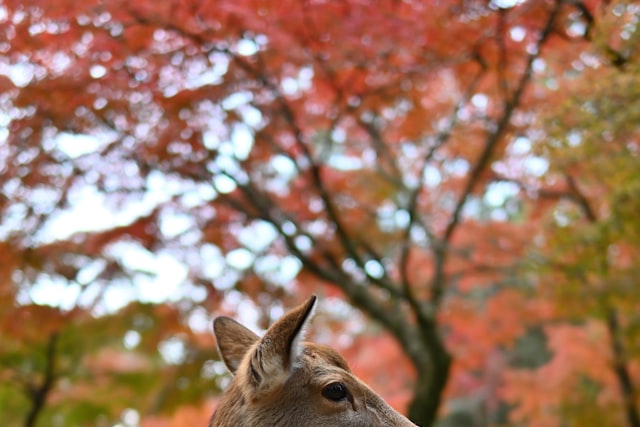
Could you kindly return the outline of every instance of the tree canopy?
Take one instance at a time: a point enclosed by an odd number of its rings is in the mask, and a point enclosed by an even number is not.
[[[0,424],[8,426],[204,426],[228,378],[210,333],[211,315],[236,315],[260,330],[313,292],[322,299],[312,338],[340,349],[359,376],[416,423],[425,426],[639,426],[640,324],[636,258],[640,252],[639,197],[640,8],[634,1],[565,0],[333,1],[181,0],[80,1],[0,0]]]

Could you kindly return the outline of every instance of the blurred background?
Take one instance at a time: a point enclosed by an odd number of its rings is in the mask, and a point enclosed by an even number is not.
[[[4,427],[164,427],[205,425],[229,377],[215,350],[210,321],[218,314],[233,316],[258,332],[313,293],[322,300],[309,337],[340,350],[355,372],[391,404],[421,426],[640,427],[640,270],[640,6],[636,1],[560,0],[57,0],[0,0],[0,424]]]

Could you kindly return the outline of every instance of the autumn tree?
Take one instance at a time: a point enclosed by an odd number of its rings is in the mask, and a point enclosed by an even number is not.
[[[535,405],[524,402],[520,417],[532,419],[541,408],[551,418],[560,418],[571,425],[640,426],[640,401],[636,368],[638,363],[638,325],[637,266],[634,262],[640,252],[637,217],[640,161],[639,156],[638,104],[640,85],[638,63],[638,32],[630,30],[638,19],[637,5],[621,2],[608,9],[598,17],[599,23],[591,34],[595,47],[591,52],[591,60],[578,76],[568,76],[564,82],[566,99],[542,116],[544,130],[537,139],[538,150],[545,158],[552,159],[550,172],[541,183],[553,190],[546,195],[558,199],[531,260],[530,272],[541,292],[555,304],[558,318],[571,320],[575,325],[560,324],[549,326],[548,333],[555,346],[553,359],[537,371],[514,374],[513,383],[540,390],[541,376],[555,369],[562,379]],[[585,411],[585,405],[595,400],[600,403]]]
[[[613,56],[612,63],[632,57],[594,31],[635,34],[635,27],[603,27],[599,18],[625,3],[565,0],[517,1],[169,1],[2,1],[0,11],[3,57],[0,70],[0,96],[4,143],[0,146],[2,291],[3,331],[14,331],[0,375],[26,391],[21,401],[8,397],[14,388],[0,390],[0,397],[34,419],[47,411],[63,425],[120,420],[136,424],[124,409],[133,407],[146,417],[216,394],[224,382],[210,342],[206,341],[205,313],[233,311],[243,304],[259,312],[256,324],[265,326],[283,307],[315,291],[332,301],[342,297],[382,327],[389,335],[347,341],[354,358],[381,342],[398,363],[382,368],[404,388],[413,388],[407,413],[418,424],[428,426],[453,409],[457,401],[480,396],[480,407],[465,425],[504,424],[509,415],[497,393],[514,341],[551,311],[544,295],[528,298],[530,282],[517,268],[557,199],[545,198],[548,157],[532,147],[541,134],[539,116],[562,97],[565,79],[604,61],[591,55],[597,48]],[[97,402],[88,413],[71,416],[55,405],[70,396]],[[140,386],[136,403],[112,402],[113,394],[100,395],[102,389],[130,391]],[[89,385],[99,372],[105,373],[95,390]],[[345,315],[334,307],[327,307],[327,317]],[[58,319],[40,330],[42,318]],[[21,340],[19,324],[33,340]],[[31,350],[38,361],[24,363]]]

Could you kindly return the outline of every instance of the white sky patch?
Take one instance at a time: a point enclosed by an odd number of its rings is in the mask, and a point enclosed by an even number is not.
[[[237,44],[236,49],[239,54],[245,56],[250,56],[255,54],[258,52],[259,48],[258,44],[252,40],[246,39],[241,39]]]
[[[101,65],[97,64],[90,67],[90,74],[92,78],[97,79],[104,77],[106,75],[107,71],[106,67],[105,67]]]
[[[470,167],[469,163],[467,160],[460,158],[455,158],[445,163],[443,166],[444,171],[451,174],[453,176],[463,176],[469,171]]]
[[[190,314],[188,318],[188,324],[191,329],[196,332],[203,333],[210,331],[211,319],[209,313],[205,309],[201,307],[196,307]]]
[[[9,136],[9,132],[8,127],[11,122],[12,119],[10,115],[2,112],[1,110],[0,112],[0,142],[4,143],[8,137]]]
[[[277,236],[277,232],[271,224],[263,221],[255,221],[247,227],[242,229],[239,233],[239,241],[245,246],[255,252],[260,252],[266,249],[268,245],[270,245]]]
[[[368,260],[365,264],[365,270],[368,275],[373,278],[376,279],[382,278],[384,275],[384,268],[378,261],[374,260]]]
[[[180,191],[180,184],[172,183],[158,173],[149,175],[148,190],[141,200],[136,200],[126,204],[123,209],[116,211],[110,208],[106,195],[100,192],[94,186],[86,186],[76,189],[69,197],[71,207],[64,211],[60,211],[50,217],[48,221],[42,229],[38,238],[43,241],[50,241],[67,238],[74,233],[106,230],[112,227],[129,224],[139,217],[147,215],[158,205],[166,201],[174,194]],[[180,221],[176,219],[168,224],[175,226]]]
[[[257,326],[259,319],[259,312],[254,303],[246,298],[244,294],[235,290],[231,290],[226,295],[225,299],[222,304],[228,310],[236,311],[238,317],[235,319],[253,331],[262,335],[261,330]]]
[[[154,205],[168,201],[172,197],[182,193],[185,189],[183,183],[178,180],[169,177],[158,171],[152,171],[147,177],[147,192],[145,195],[145,199],[139,204],[143,205],[147,204],[146,207],[149,208]]]
[[[263,117],[261,112],[256,108],[249,105],[245,105],[239,110],[241,114],[243,122],[250,126],[254,128],[258,127],[262,121]],[[253,144],[253,137],[251,142]]]
[[[137,347],[141,340],[141,334],[138,332],[134,330],[130,330],[125,333],[123,340],[124,347],[130,350],[135,348],[136,347]]]
[[[535,156],[531,156],[526,159],[524,163],[526,171],[532,175],[539,177],[543,176],[547,172],[549,168],[549,161],[544,158]]]
[[[228,194],[234,191],[237,187],[235,181],[231,178],[227,176],[223,175],[216,175],[213,179],[213,183],[216,191],[222,194]]]
[[[107,208],[104,195],[97,192],[93,187],[85,187],[80,189],[73,195],[72,208],[52,215],[42,229],[40,238],[45,241],[50,241],[67,238],[71,235],[78,232],[95,230],[99,228],[105,228],[114,222],[114,214],[111,210]],[[96,227],[99,223],[103,227]]]
[[[284,284],[292,282],[302,268],[302,264],[300,260],[293,256],[288,256],[278,260],[278,267],[277,276],[275,280],[282,284]]]
[[[533,70],[537,73],[541,73],[545,71],[547,67],[546,61],[541,58],[537,58],[533,61],[532,66]]]
[[[475,94],[471,99],[471,103],[477,108],[481,110],[486,110],[487,107],[489,103],[489,99],[487,95],[483,94]]]
[[[202,134],[203,143],[206,148],[213,149],[217,149],[220,145],[220,140],[218,136],[218,133],[210,129],[209,130],[205,130]]]
[[[208,61],[186,61],[185,65],[187,65],[188,71],[187,79],[184,86],[189,89],[195,89],[207,85],[211,85],[220,84],[228,69],[229,59],[224,55],[216,53],[209,55]]]
[[[238,125],[234,127],[231,136],[232,148],[234,157],[238,159],[243,160],[247,158],[250,152],[253,145],[254,140],[253,133],[245,126]]]
[[[97,307],[96,312],[97,315],[115,312],[135,300],[135,291],[129,283],[113,283],[106,287],[101,299],[101,304]]]
[[[274,255],[266,255],[255,260],[255,271],[268,280],[279,285],[290,291],[295,291],[290,285],[293,285],[292,281],[296,276],[302,267],[301,263],[297,258],[290,256],[281,257]]]
[[[582,142],[582,136],[577,132],[569,132],[566,138],[568,143],[570,147],[575,147],[579,146]]]
[[[408,211],[397,206],[394,204],[388,203],[380,206],[377,210],[377,220],[379,225],[384,231],[389,232],[400,229],[405,229],[409,224],[410,220],[410,216]]]
[[[246,92],[236,92],[230,95],[222,101],[222,107],[226,110],[232,110],[248,104],[253,100],[253,93],[244,91]]]
[[[442,180],[442,176],[440,172],[436,167],[430,165],[424,168],[423,177],[424,183],[429,187],[436,187],[440,184]]]
[[[183,362],[186,355],[185,351],[185,347],[184,343],[180,340],[176,338],[172,338],[159,343],[158,349],[165,362],[169,364],[179,364]]]
[[[174,257],[167,253],[153,254],[136,244],[124,242],[120,242],[110,248],[110,254],[117,257],[125,268],[146,274],[134,274],[134,298],[141,301],[158,303],[167,301],[176,295],[180,286],[187,279],[188,268]],[[127,302],[130,296],[126,295],[122,302]]]
[[[61,132],[54,137],[54,142],[57,148],[71,158],[75,158],[95,152],[110,142],[107,137],[99,138],[92,135],[72,134],[65,132]]]
[[[217,246],[210,244],[205,244],[200,247],[199,255],[201,261],[200,263],[203,273],[206,277],[212,280],[217,279],[224,271],[224,258],[221,251]]]
[[[486,192],[484,196],[485,202],[490,205],[495,207],[502,206],[508,198],[514,196],[519,192],[519,188],[516,184],[508,182],[496,182],[489,185]]]
[[[239,161],[247,158],[253,146],[254,139],[252,130],[247,125],[235,125],[231,133],[230,139],[225,141],[220,141],[216,132],[212,130],[204,132],[203,139],[205,146],[211,149],[216,149],[218,154],[214,160],[210,162],[207,166],[209,170],[213,175],[212,181],[216,192],[227,194],[234,191],[237,187],[235,179],[242,183],[247,179],[246,173],[240,166]]]
[[[137,244],[130,242],[118,242],[111,246],[108,251],[109,256],[120,260],[120,263],[127,269],[135,271],[144,271],[149,273],[153,273],[155,269],[156,260],[153,254]]]
[[[244,248],[239,248],[228,252],[225,258],[228,265],[238,270],[242,270],[246,269],[254,262],[255,258],[254,254],[250,251]]]
[[[16,87],[26,87],[37,75],[41,75],[45,73],[45,71],[28,62],[23,62],[8,66],[5,64],[0,64],[0,74],[6,75],[13,83]]]
[[[280,83],[282,90],[285,95],[293,96],[301,94],[312,86],[312,82],[314,75],[313,69],[309,67],[305,67],[300,69],[297,75],[283,77]]]
[[[294,241],[296,248],[303,252],[305,252],[309,251],[312,247],[312,240],[307,236],[303,235],[299,235],[294,238]]]
[[[200,206],[204,203],[209,202],[216,198],[216,193],[214,189],[207,183],[198,183],[193,190],[187,191],[182,194],[180,198],[180,202],[182,206],[186,209],[192,208]]]
[[[293,161],[289,157],[282,155],[278,154],[271,158],[271,165],[276,172],[280,175],[284,177],[283,179],[289,179],[294,176],[296,171],[296,167]]]
[[[122,257],[120,261],[129,269],[146,272],[133,274],[132,282],[116,281],[105,286],[96,313],[97,315],[114,312],[134,301],[158,303],[179,299],[183,295],[179,292],[185,281],[188,271],[187,267],[169,254],[160,254],[155,256],[132,244],[120,243],[116,245]],[[39,303],[58,305],[55,295],[60,291],[45,281],[42,285]]]
[[[299,92],[299,86],[296,79],[295,79],[291,77],[284,77],[281,82],[281,86],[283,90],[283,93],[287,95],[294,95]]]
[[[60,52],[56,52],[52,57],[50,66],[53,72],[61,74],[67,71],[72,64],[72,58],[67,54]]]
[[[509,147],[510,154],[515,155],[525,155],[530,153],[532,145],[530,140],[525,137],[517,137],[511,144]]]
[[[105,260],[101,259],[97,259],[85,265],[79,270],[76,278],[79,283],[83,285],[88,285],[96,280],[99,275],[104,269],[107,264]]]
[[[568,28],[568,32],[571,36],[575,37],[579,37],[584,36],[587,30],[587,26],[584,22],[580,21],[572,21]]]
[[[541,177],[548,171],[549,165],[549,161],[542,157],[534,155],[532,151],[532,143],[530,139],[521,135],[515,139],[510,145],[508,149],[509,155],[517,159],[519,163],[519,169],[522,170],[528,174],[537,177]]]
[[[516,42],[519,42],[523,41],[526,35],[526,31],[523,27],[518,26],[511,28],[509,32],[511,39]]]
[[[492,0],[491,4],[501,8],[511,8],[516,6],[521,3],[522,3],[527,0]]]
[[[346,171],[357,170],[362,168],[362,162],[360,158],[347,155],[340,153],[332,153],[330,157],[327,162],[330,165],[334,168],[342,171]]]
[[[159,225],[162,235],[168,238],[174,238],[184,233],[195,226],[195,222],[193,217],[189,215],[180,213],[172,213],[170,214],[164,214],[161,216]]]
[[[124,423],[126,427],[132,427],[137,426],[139,425],[140,417],[139,412],[134,409],[129,408],[129,409],[124,410],[122,414],[122,420]]]
[[[173,257],[167,254],[160,254],[154,260],[152,265],[155,275],[152,277],[144,276],[140,276],[134,281],[136,285],[137,297],[140,301],[146,302],[161,303],[173,299],[178,296],[178,291],[181,285],[187,280],[188,268],[183,264]]]
[[[57,306],[67,310],[73,308],[77,302],[81,291],[80,285],[69,285],[61,281],[47,280],[41,280],[33,285],[29,290],[29,297],[35,304]]]

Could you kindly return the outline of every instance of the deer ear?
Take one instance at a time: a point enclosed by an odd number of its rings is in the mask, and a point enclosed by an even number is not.
[[[225,364],[231,373],[235,374],[245,355],[249,352],[251,348],[260,338],[254,333],[231,318],[225,317],[218,317],[214,320],[213,327],[219,352]]]
[[[256,388],[256,392],[266,392],[284,383],[288,378],[294,364],[300,355],[302,348],[300,342],[303,338],[316,306],[317,297],[313,296],[303,304],[294,309],[283,317],[270,327],[253,352],[250,359],[248,372],[249,380]]]

